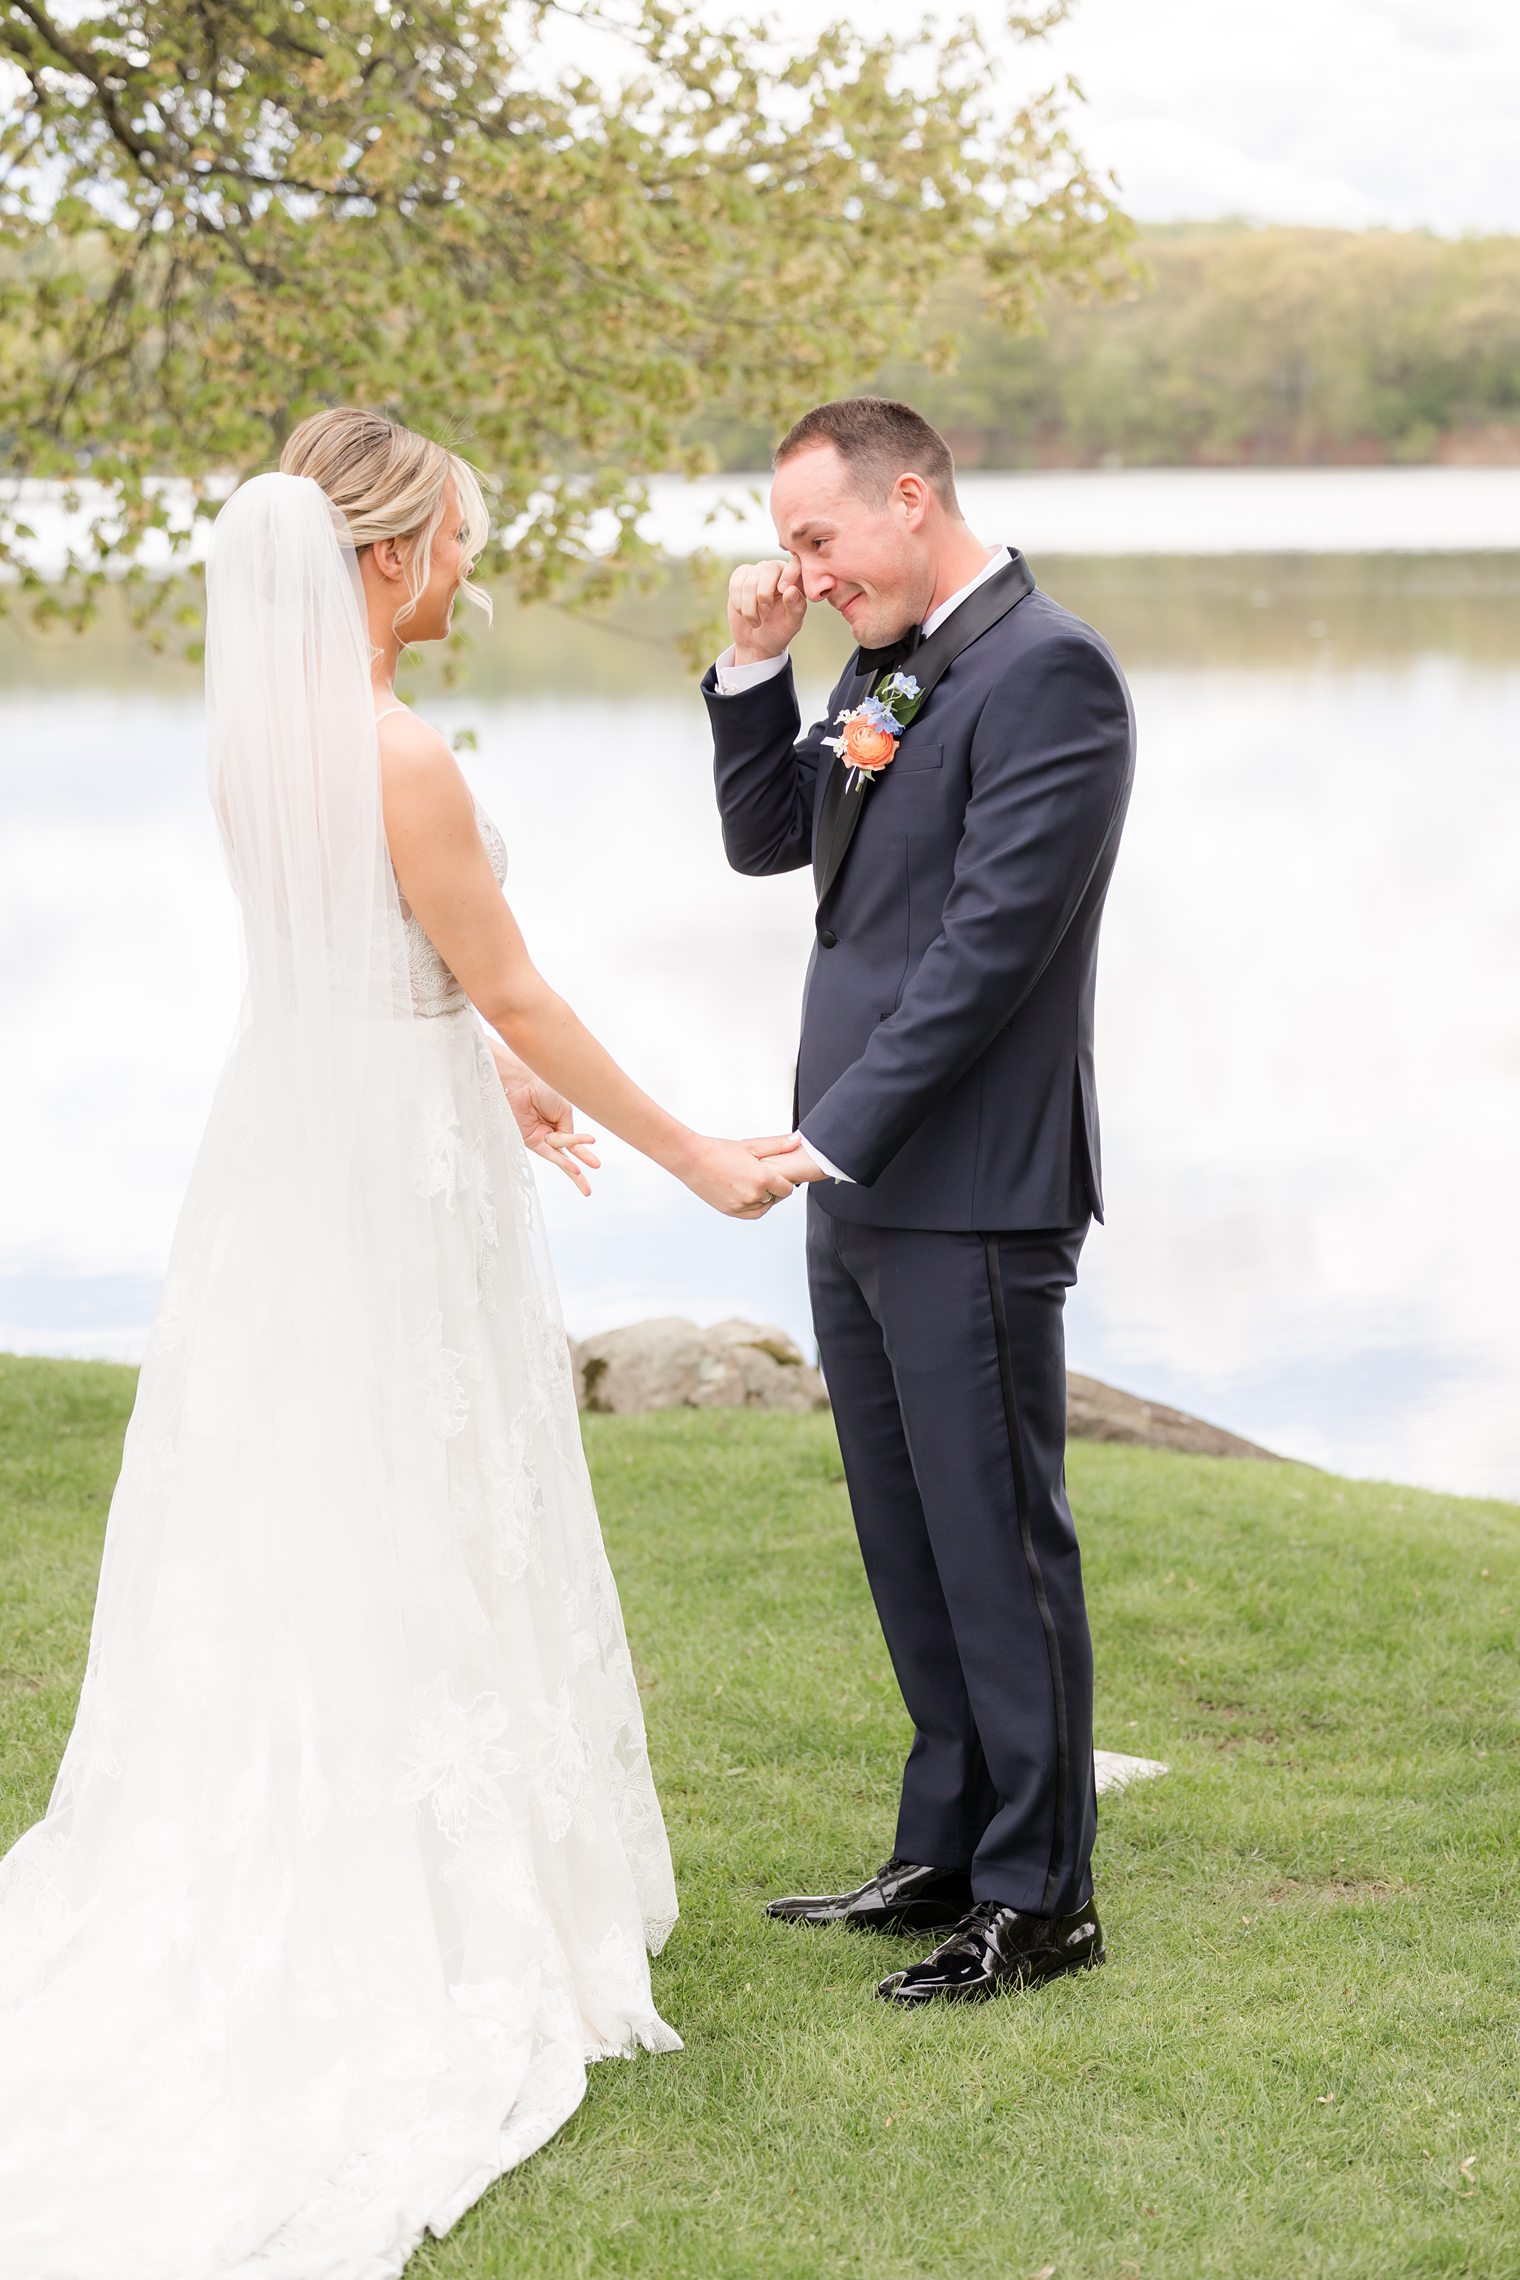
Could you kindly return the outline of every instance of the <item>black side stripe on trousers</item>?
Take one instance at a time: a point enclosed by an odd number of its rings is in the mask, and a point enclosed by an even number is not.
[[[1048,1655],[1055,1713],[1056,1749],[1054,1824],[1051,1855],[1044,1897],[1044,1912],[1051,1913],[1059,1886],[1068,1798],[1069,1754],[1065,1690],[1058,1643],[1031,1526],[1026,1474],[1023,1459],[998,1238],[986,1235],[984,1243],[1021,1542],[1037,1604]]]

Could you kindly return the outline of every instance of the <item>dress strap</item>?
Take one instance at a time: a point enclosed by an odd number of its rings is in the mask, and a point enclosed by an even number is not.
[[[374,715],[376,723],[394,713],[410,709],[399,701],[382,709]]]

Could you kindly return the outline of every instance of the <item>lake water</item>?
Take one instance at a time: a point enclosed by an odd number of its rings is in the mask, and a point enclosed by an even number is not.
[[[1394,552],[1508,550],[1520,545],[1520,468],[1418,467],[1061,470],[962,476],[958,485],[967,519],[986,535],[1010,532],[1029,556],[1208,555],[1293,551]],[[774,534],[765,504],[768,475],[725,474],[699,480],[656,477],[640,532],[677,558],[705,548],[735,558],[774,551]],[[57,576],[71,548],[81,548],[95,492],[87,482],[72,489],[49,482],[19,485],[32,540],[25,552],[42,576]],[[183,484],[161,485],[175,526],[190,525],[190,494]],[[615,542],[617,521],[607,514],[592,527],[604,545]],[[169,551],[150,537],[145,562],[165,562]],[[203,551],[208,525],[197,530],[197,551]]]
[[[1131,673],[1141,725],[1140,775],[1105,931],[1098,1044],[1110,1225],[1093,1233],[1069,1316],[1073,1366],[1206,1415],[1286,1452],[1357,1473],[1520,1498],[1520,1236],[1508,1193],[1520,1134],[1520,559],[1518,496],[1378,470],[1382,538],[1362,524],[1349,554],[1344,485],[1324,486],[1321,520],[1295,477],[1226,477],[982,479],[967,503],[988,536],[1033,537],[1036,574],[1110,636]],[[129,1356],[140,1350],[180,1193],[236,1011],[237,959],[232,910],[205,804],[196,676],[146,659],[110,625],[75,645],[0,637],[0,1083],[0,1347]],[[540,963],[640,1080],[689,1120],[713,1130],[772,1131],[784,1124],[811,907],[806,877],[749,882],[726,871],[711,800],[705,720],[691,677],[644,611],[620,634],[505,610],[460,690],[417,694],[439,725],[478,733],[465,767],[513,849],[509,890]],[[768,1318],[809,1342],[798,1204],[753,1227],[723,1223],[614,1142],[592,1202],[542,1173],[568,1320],[578,1332],[657,1313]],[[1192,497],[1191,554],[1142,551],[1133,534],[1149,499]],[[839,627],[809,627],[801,658],[807,695],[820,702],[844,645]],[[1102,484],[1129,553],[1093,544],[1089,505]],[[1091,552],[1055,551],[1072,528]],[[1242,495],[1264,503],[1241,529]]]

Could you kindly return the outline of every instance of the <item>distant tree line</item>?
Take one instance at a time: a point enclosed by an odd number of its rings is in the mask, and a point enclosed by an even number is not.
[[[981,310],[976,282],[963,275],[941,290],[924,331],[929,353],[856,374],[856,386],[910,398],[946,431],[964,467],[1520,462],[1520,236],[1442,239],[1426,232],[1356,232],[1223,224],[1148,229],[1138,240],[1139,276],[1118,300],[1082,300],[1058,291],[1048,300],[1044,333],[1016,339]],[[759,431],[713,423],[705,430],[729,467],[764,465],[768,439]],[[935,369],[948,351],[954,367]]]

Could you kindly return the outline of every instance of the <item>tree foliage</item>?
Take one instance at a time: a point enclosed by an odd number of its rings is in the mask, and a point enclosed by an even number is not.
[[[269,465],[295,421],[334,400],[377,404],[463,448],[492,478],[512,547],[494,566],[530,597],[588,580],[590,518],[611,509],[622,537],[593,588],[638,563],[639,477],[701,459],[689,440],[694,416],[711,404],[772,430],[910,337],[928,293],[956,265],[972,264],[1003,327],[1028,325],[1052,283],[1083,291],[1113,274],[1125,226],[1069,139],[1061,86],[993,121],[987,53],[963,30],[904,67],[890,40],[827,28],[805,52],[788,52],[761,28],[715,29],[689,0],[257,0],[119,0],[111,7],[0,0],[0,64],[10,88],[0,131],[0,340],[9,422],[0,450],[10,473],[103,485],[70,569],[69,599],[83,609],[98,578],[140,563],[146,538],[171,520],[163,475],[207,485]],[[1035,39],[1065,12],[1059,4],[1013,9],[1011,37]],[[18,559],[15,513],[0,508],[0,563]]]
[[[1103,306],[1052,296],[1041,335],[1012,341],[980,311],[977,280],[963,276],[942,293],[932,319],[960,342],[954,373],[942,376],[899,354],[869,375],[870,384],[906,393],[949,432],[963,465],[1270,464],[1520,460],[1520,236],[1442,239],[1425,232],[1353,232],[1236,225],[1181,226],[1144,232],[1135,247],[1144,282]],[[720,439],[733,464],[753,464],[758,438],[731,433]]]

